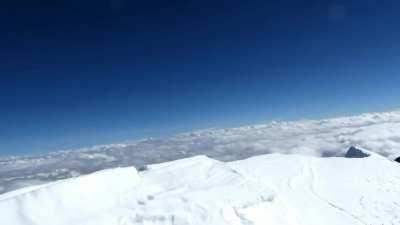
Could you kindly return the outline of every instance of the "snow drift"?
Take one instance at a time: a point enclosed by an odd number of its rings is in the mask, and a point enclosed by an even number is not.
[[[346,158],[340,157],[322,158],[294,155],[269,154],[232,162],[222,162],[204,156],[200,156],[148,166],[145,171],[138,172],[132,167],[107,170],[92,174],[0,195],[0,224],[9,225],[136,225],[140,224],[209,225],[233,224],[238,225],[322,225],[400,224],[400,167],[398,163],[374,154],[364,158]]]
[[[83,215],[97,215],[107,210],[116,204],[117,199],[115,197],[133,189],[139,181],[139,177],[135,169],[131,167],[132,168],[106,170],[77,178],[52,183],[45,185],[23,189],[5,194],[0,196],[0,224],[8,225],[19,224],[65,224],[66,221],[62,221],[62,218],[68,218],[69,224],[78,224]]]

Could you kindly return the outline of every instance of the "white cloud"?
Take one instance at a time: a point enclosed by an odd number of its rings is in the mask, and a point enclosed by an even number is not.
[[[0,185],[4,188],[3,192],[14,189],[26,180],[38,180],[45,182],[69,177],[71,173],[61,173],[50,176],[43,180],[40,174],[50,174],[58,169],[65,169],[76,174],[85,174],[102,169],[120,166],[129,166],[133,165],[138,168],[146,164],[163,162],[195,155],[207,155],[213,158],[224,161],[231,161],[257,155],[271,153],[298,154],[320,156],[342,156],[350,146],[357,146],[393,159],[400,154],[400,111],[382,113],[371,113],[358,116],[319,120],[309,120],[286,122],[272,122],[267,124],[225,129],[211,129],[182,134],[166,139],[148,139],[130,143],[101,146],[78,150],[52,153],[44,156],[28,157],[11,157],[0,159]]]

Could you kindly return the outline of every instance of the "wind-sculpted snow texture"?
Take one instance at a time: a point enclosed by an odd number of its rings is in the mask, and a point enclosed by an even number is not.
[[[357,146],[380,154],[393,160],[400,155],[400,111],[393,112],[364,114],[360,116],[320,120],[311,120],[291,122],[273,122],[268,124],[226,129],[212,129],[182,134],[167,139],[149,139],[123,144],[109,145],[70,151],[62,151],[40,156],[22,157],[12,157],[0,158],[0,194],[5,192],[32,185],[36,185],[89,173],[103,169],[121,166],[134,166],[139,169],[145,165],[164,162],[197,155],[206,155],[212,158],[223,161],[232,161],[262,154],[276,153],[309,155],[326,157],[333,156],[343,156],[346,150],[351,146]]]
[[[154,165],[149,165],[146,170],[138,173],[133,167],[112,169],[48,184],[14,191],[0,196],[0,224],[25,225],[161,225],[277,225],[400,225],[400,167],[398,163],[372,153],[370,157],[360,158],[331,157],[325,158],[308,156],[273,154],[258,156],[243,160],[224,163],[204,156],[200,156]]]

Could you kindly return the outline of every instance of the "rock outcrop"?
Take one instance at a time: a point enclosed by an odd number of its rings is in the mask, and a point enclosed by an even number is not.
[[[345,158],[363,158],[368,157],[371,155],[367,153],[362,150],[357,148],[353,146],[351,146],[346,153]]]

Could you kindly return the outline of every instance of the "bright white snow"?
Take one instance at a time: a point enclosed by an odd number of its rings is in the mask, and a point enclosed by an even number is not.
[[[138,173],[133,167],[106,170],[92,174],[16,191],[0,196],[0,225],[136,225],[142,224],[151,225],[161,224],[168,225],[225,225],[363,225],[400,225],[400,164],[372,153],[368,158],[345,158],[341,157],[321,158],[309,156],[270,154],[232,162],[222,162],[204,156],[200,156],[148,166],[147,170]]]

